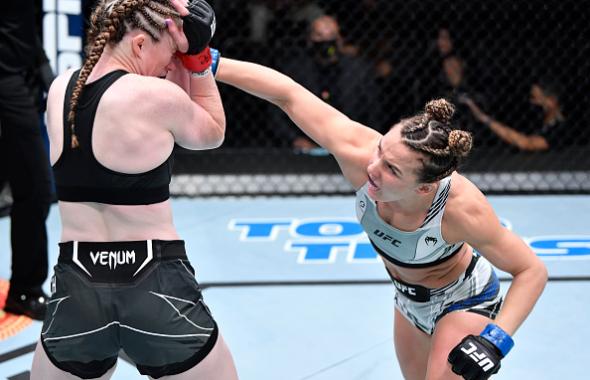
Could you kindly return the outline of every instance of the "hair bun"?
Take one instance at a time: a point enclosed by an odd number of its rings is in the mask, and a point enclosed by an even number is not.
[[[450,121],[455,111],[454,105],[445,99],[441,98],[441,99],[432,100],[427,103],[425,107],[425,112],[430,118],[443,124],[448,124]]]
[[[449,133],[448,142],[449,149],[453,155],[463,157],[467,156],[471,149],[473,141],[472,137],[470,133],[462,130],[453,130]]]

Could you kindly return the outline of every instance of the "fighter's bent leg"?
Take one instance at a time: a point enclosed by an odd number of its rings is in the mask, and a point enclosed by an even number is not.
[[[80,378],[62,370],[54,366],[48,357],[40,342],[38,342],[36,348],[33,361],[30,380],[80,380]],[[94,380],[109,380],[115,371],[116,364],[104,374]]]
[[[219,334],[216,344],[208,355],[196,366],[182,373],[175,375],[162,377],[158,380],[196,380],[200,379],[215,380],[237,380],[238,378],[237,372],[230,350],[223,339],[221,334]]]
[[[432,338],[431,347],[425,380],[434,380],[461,379],[461,377],[454,374],[448,361],[449,352],[468,334],[479,335],[486,325],[493,322],[490,318],[472,312],[462,311],[456,311],[448,314],[439,320]]]
[[[426,370],[430,348],[430,337],[416,327],[403,316],[396,307],[394,321],[394,340],[396,355],[398,359],[403,375],[406,380],[424,380],[426,374]]]

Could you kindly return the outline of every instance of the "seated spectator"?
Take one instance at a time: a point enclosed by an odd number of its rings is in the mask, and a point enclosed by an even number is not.
[[[348,55],[343,51],[344,44],[339,25],[336,19],[330,16],[324,15],[314,20],[311,24],[309,30],[306,49],[296,49],[277,62],[278,68],[300,83],[310,91],[331,105],[341,110],[352,119],[375,127],[378,117],[370,111],[375,109],[377,89],[372,66],[359,57]],[[297,150],[308,150],[317,147],[313,142],[302,134],[280,110],[271,109],[271,123],[289,146]]]
[[[483,111],[474,100],[467,96],[460,97],[460,101],[468,107],[475,118],[486,126],[503,141],[520,149],[526,151],[540,151],[556,148],[563,137],[563,131],[565,120],[559,98],[559,93],[556,85],[543,81],[539,81],[532,84],[530,91],[530,103],[535,106],[542,108],[543,114],[543,119],[542,124],[534,131],[530,134],[526,134],[495,119]]]
[[[429,99],[435,95],[449,97],[455,92],[465,92],[466,83],[465,76],[465,63],[456,49],[455,44],[447,27],[440,27],[431,41],[430,45],[423,57],[420,57],[420,63],[429,74],[422,78],[423,82],[421,86],[424,93],[423,97]]]
[[[471,67],[461,55],[458,50],[448,27],[442,26],[437,29],[436,35],[432,43],[432,47],[428,56],[436,66],[431,68],[434,80],[429,75],[422,79],[422,103],[428,99],[442,97],[457,105],[457,110],[455,118],[455,123],[460,129],[469,131],[473,134],[475,143],[479,145],[483,142],[489,140],[490,136],[477,127],[477,122],[470,113],[467,107],[459,101],[459,97],[468,97],[481,104],[486,104],[485,97],[472,84],[469,79],[473,79],[476,73],[470,72]]]
[[[416,71],[416,61],[413,54],[407,54],[408,47],[411,43],[408,38],[391,31],[380,36],[374,40],[367,51],[367,55],[374,64],[376,79],[379,89],[378,115],[381,125],[392,125],[399,120],[410,116],[415,113],[417,97],[416,93],[419,81],[419,75]]]

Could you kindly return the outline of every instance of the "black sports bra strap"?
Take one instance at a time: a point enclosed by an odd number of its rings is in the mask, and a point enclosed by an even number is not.
[[[83,108],[90,104],[98,101],[110,86],[120,78],[129,73],[123,70],[116,70],[106,74],[99,79],[91,83],[85,84],[91,94],[90,96],[84,96],[84,101],[79,104],[79,108]]]
[[[102,96],[114,82],[128,73],[122,70],[117,70],[108,73],[97,80],[85,85],[79,97],[76,118],[76,131],[80,145],[79,149],[71,149],[69,143],[71,139],[71,129],[66,117],[70,111],[70,100],[79,76],[79,71],[74,72],[68,83],[64,96],[63,119],[64,148],[60,157],[53,165],[54,175],[58,197],[59,201],[78,202],[93,202],[109,204],[132,205],[142,205],[163,202],[169,198],[169,186],[171,178],[171,157],[157,167],[145,173],[131,174],[115,172],[104,167],[95,158],[92,151],[92,134],[97,108]]]

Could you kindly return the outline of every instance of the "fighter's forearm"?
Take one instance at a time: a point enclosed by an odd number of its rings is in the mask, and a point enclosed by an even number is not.
[[[225,58],[220,59],[216,77],[221,82],[231,85],[251,94],[268,101],[276,105],[283,107],[288,99],[291,89],[299,86],[289,77],[277,71],[267,67],[253,63]]]
[[[540,261],[538,265],[532,266],[526,270],[514,276],[512,283],[506,295],[503,308],[494,322],[501,327],[512,336],[524,320],[525,320],[539,298],[545,286],[547,279],[547,272],[545,267]]]

